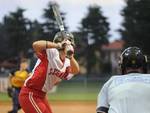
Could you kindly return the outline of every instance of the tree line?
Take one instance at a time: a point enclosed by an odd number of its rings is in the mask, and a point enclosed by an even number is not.
[[[22,55],[29,57],[32,46],[32,42],[38,40],[48,40],[52,41],[55,33],[59,31],[58,26],[53,13],[52,8],[52,3],[51,1],[43,11],[43,18],[44,22],[40,22],[37,20],[32,21],[28,18],[25,18],[23,14],[27,9],[19,8],[15,11],[5,15],[0,25],[0,61],[18,58],[21,54]],[[94,6],[89,6],[87,10],[87,14],[81,19],[80,24],[78,30],[73,32],[75,37],[76,45],[76,56],[81,65],[86,68],[88,73],[93,73],[97,70],[92,69],[97,66],[102,72],[103,67],[102,52],[101,48],[103,44],[109,44],[109,39],[110,37],[109,32],[110,30],[109,23],[103,13],[101,7],[97,5],[92,5]],[[122,28],[118,29],[118,32],[120,32],[121,36],[120,38],[126,42],[125,46],[137,46],[142,48],[146,54],[150,54],[149,49],[149,43],[150,37],[149,39],[150,17],[150,0],[126,0],[126,6],[122,9],[121,14],[124,18],[124,20],[122,24]],[[65,24],[65,29],[70,30],[65,22],[66,13],[61,11],[61,15]]]

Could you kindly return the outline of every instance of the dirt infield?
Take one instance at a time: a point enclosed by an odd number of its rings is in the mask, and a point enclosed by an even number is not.
[[[49,102],[51,103],[51,107],[53,111],[53,113],[95,113],[96,103],[97,102],[85,101],[87,102],[77,101],[60,101],[62,102],[56,101],[51,101],[53,102]],[[11,103],[9,102],[0,102],[0,113],[7,113],[7,111],[11,109]],[[21,109],[18,113],[24,113]]]

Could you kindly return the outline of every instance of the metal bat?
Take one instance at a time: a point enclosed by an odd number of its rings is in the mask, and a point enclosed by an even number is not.
[[[58,6],[55,2],[52,6],[52,7],[54,14],[55,17],[58,25],[61,32],[64,31],[64,26],[60,13]]]
[[[52,5],[52,7],[54,14],[55,17],[60,30],[62,37],[65,38],[64,34],[64,30],[65,30],[64,26],[60,13],[58,5],[55,3]],[[74,52],[71,50],[70,51],[70,47],[69,50],[67,50],[67,57],[70,58],[71,58],[71,57]],[[67,44],[67,48],[68,47],[71,46],[73,48],[71,45],[68,46]],[[73,50],[74,50],[75,49],[73,49]]]

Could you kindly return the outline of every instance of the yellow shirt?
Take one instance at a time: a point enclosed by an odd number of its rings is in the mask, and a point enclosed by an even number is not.
[[[12,86],[19,88],[23,86],[25,80],[26,80],[28,76],[28,72],[25,70],[21,71],[16,71],[14,74],[14,76],[12,76],[10,81],[11,81]]]

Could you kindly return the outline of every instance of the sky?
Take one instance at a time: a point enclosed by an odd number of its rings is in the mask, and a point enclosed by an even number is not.
[[[14,12],[19,7],[26,9],[25,13],[24,11],[24,16],[32,20],[38,19],[37,20],[41,22],[43,22],[44,21],[42,16],[44,7],[45,8],[47,8],[47,5],[49,1],[55,1],[59,4],[60,8],[61,11],[66,13],[66,18],[65,23],[69,26],[69,30],[72,31],[77,31],[77,30],[80,25],[81,19],[84,18],[87,13],[88,12],[87,7],[94,4],[98,5],[102,8],[103,14],[103,15],[107,17],[107,20],[110,24],[110,29],[111,29],[109,33],[111,35],[110,40],[111,41],[113,41],[120,38],[120,36],[118,32],[117,31],[121,26],[121,21],[122,23],[123,19],[120,14],[120,12],[123,8],[125,5],[124,0],[0,0],[0,23],[5,15],[7,15],[11,12]]]

